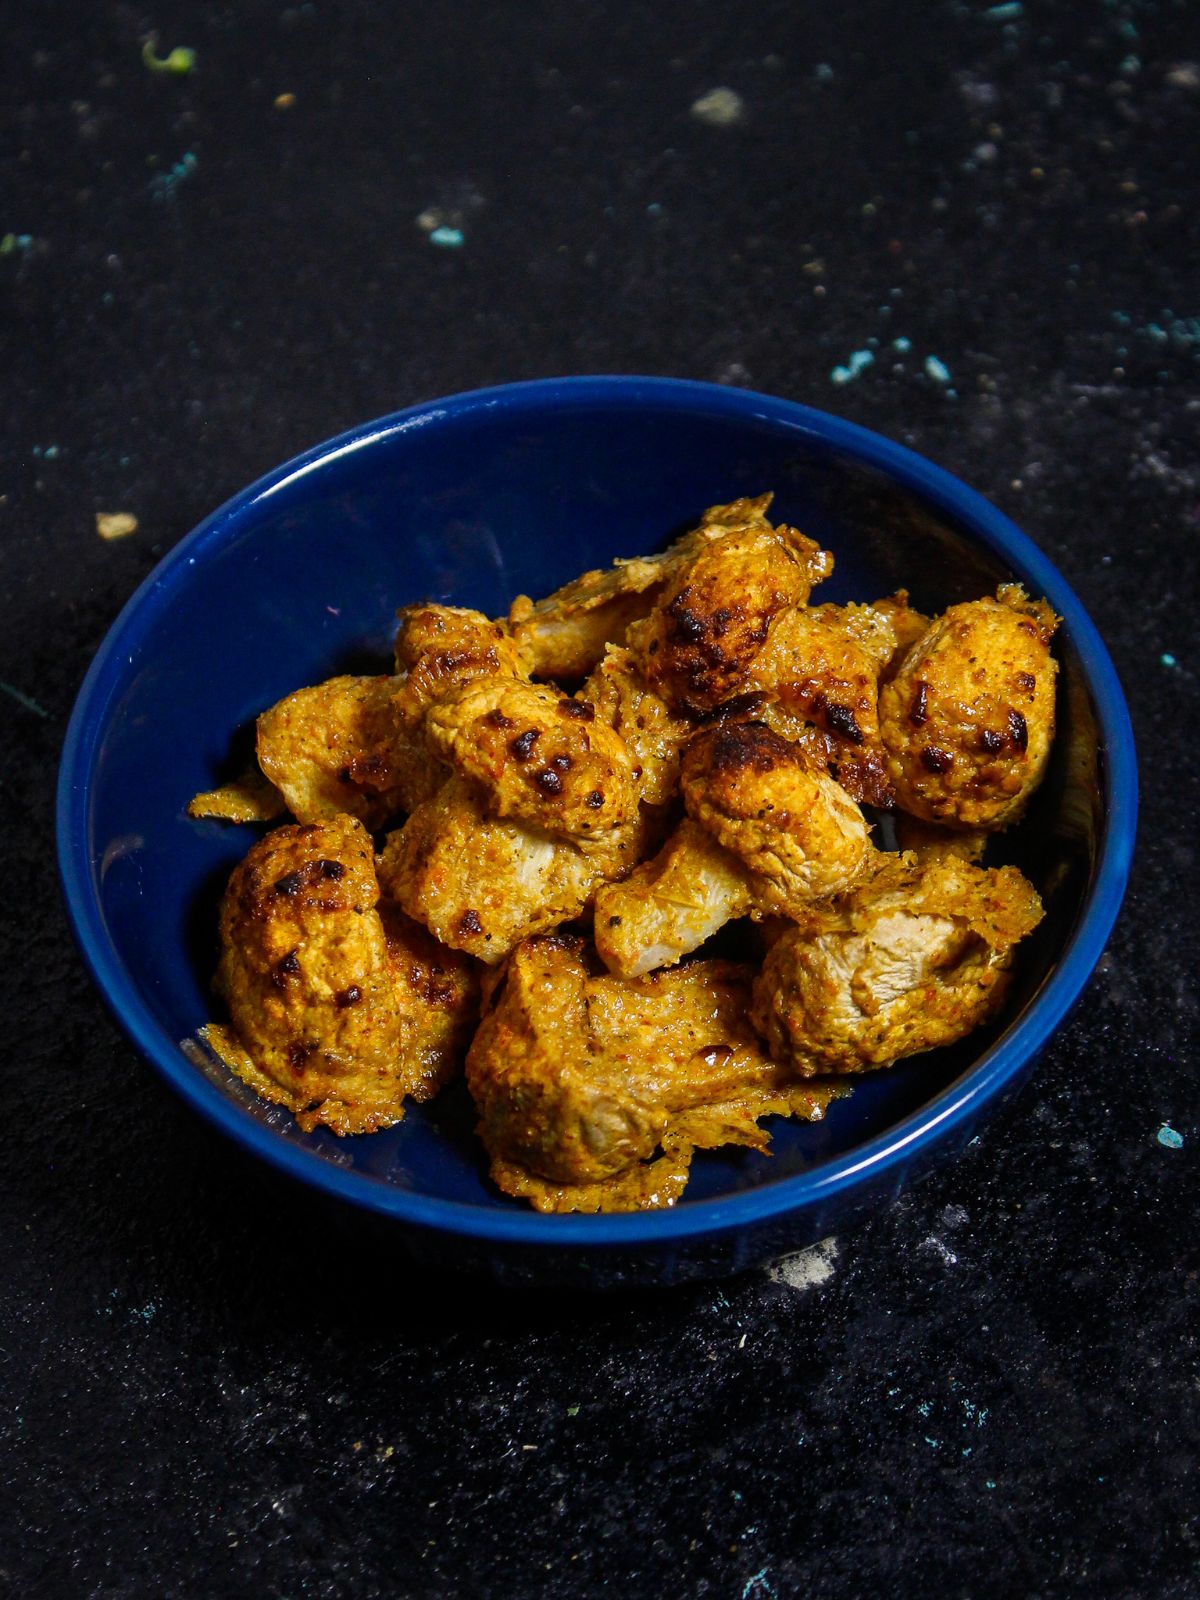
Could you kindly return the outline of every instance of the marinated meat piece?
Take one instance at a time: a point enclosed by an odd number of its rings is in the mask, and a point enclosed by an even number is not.
[[[589,976],[583,940],[561,936],[531,938],[516,949],[492,987],[483,1020],[467,1057],[467,1081],[480,1115],[480,1130],[498,1187],[530,1199],[540,1210],[603,1210],[671,1204],[683,1187],[693,1149],[723,1143],[768,1144],[756,1120],[772,1111],[820,1118],[832,1092],[827,1086],[805,1095],[765,1053],[745,1019],[751,970],[729,962],[707,961],[633,981]],[[661,1145],[664,1157],[645,1166]]]
[[[806,605],[812,587],[832,571],[833,557],[798,531],[782,524],[773,528],[764,515],[770,496],[713,509],[709,517],[719,516],[720,537],[701,544],[689,558],[681,561],[647,618],[629,628],[626,638],[650,687],[679,715],[701,716],[753,687],[753,668],[777,617],[789,608]]]
[[[911,855],[889,858],[861,885],[835,901],[811,907],[801,923],[776,940],[754,985],[753,1021],[776,1059],[801,1076],[865,1071],[955,1041],[994,1016],[1006,993],[1015,947],[1041,920],[1042,908],[1035,890],[1013,866],[987,870],[948,856],[923,862]]]
[[[490,813],[538,827],[556,836],[595,839],[628,822],[638,813],[638,785],[633,776],[634,763],[622,738],[598,716],[592,702],[569,697],[552,688],[500,677],[482,681],[429,708],[425,733],[433,749],[451,765],[486,791]]]
[[[397,670],[401,677],[396,694],[396,707],[404,726],[413,731],[422,729],[429,707],[450,698],[478,680],[524,677],[515,642],[504,624],[487,619],[482,613],[465,608],[428,603],[405,607],[398,614],[400,624],[395,644]]]
[[[952,606],[917,640],[880,694],[880,734],[887,753],[887,770],[901,808],[924,821],[991,830],[1007,827],[1019,818],[1043,775],[1053,737],[1056,665],[1048,647],[1059,622],[1045,601],[1030,601],[1018,585],[1003,585],[995,596]]]
[[[444,944],[470,953],[490,964],[498,963],[520,940],[581,914],[601,881],[625,874],[647,849],[647,826],[640,817],[582,849],[572,842],[518,822],[489,815],[486,792],[468,779],[456,774],[433,799],[417,809],[402,828],[389,836],[378,868],[385,891]]]
[[[766,509],[772,498],[769,494],[753,500],[741,500],[707,509],[697,526],[659,554],[617,560],[610,569],[591,569],[536,603],[525,595],[516,596],[507,621],[519,648],[522,666],[531,676],[573,680],[587,675],[603,658],[606,645],[623,643],[629,625],[645,616],[673,574],[707,544],[740,527]]]
[[[510,609],[508,621],[524,667],[532,676],[575,680],[586,675],[603,657],[606,645],[623,642],[628,624],[645,615],[666,580],[672,558],[670,552],[656,557],[626,559],[605,570],[590,570],[535,604],[527,595],[518,596]]]
[[[912,636],[906,598],[903,594],[873,605],[820,606],[788,609],[777,618],[748,678],[749,690],[761,694],[761,706],[753,712],[785,737],[802,744],[819,757],[853,799],[886,809],[894,803],[879,735],[877,703],[880,677],[898,653],[900,638]]]
[[[581,698],[595,707],[597,715],[620,735],[633,759],[633,774],[643,803],[663,807],[675,796],[683,747],[693,731],[692,724],[673,715],[663,701],[648,688],[629,649],[611,644],[581,690]]]
[[[264,1097],[292,1109],[305,1130],[321,1124],[340,1134],[376,1131],[401,1119],[405,1098],[427,1099],[452,1072],[477,1015],[478,982],[471,962],[451,951],[440,950],[425,932],[391,909],[381,916],[371,840],[361,822],[340,814],[325,823],[279,827],[254,846],[230,877],[221,912],[222,953],[215,983],[230,1012],[231,1026],[209,1026],[205,1037],[227,1064]]]
[[[212,791],[199,793],[188,803],[187,814],[194,819],[216,819],[240,823],[274,821],[288,809],[283,797],[255,766],[236,781]]]
[[[810,899],[842,891],[864,870],[874,853],[863,814],[840,786],[821,770],[813,770],[804,753],[762,723],[753,721],[707,729],[694,738],[684,756],[681,784],[687,813],[742,862],[760,882],[755,895],[762,907],[790,914]]]
[[[637,867],[624,881],[599,885],[595,894],[595,944],[608,970],[628,979],[674,964],[701,945],[729,921],[748,914],[755,904],[755,883],[741,862],[692,820],[685,818],[654,858]]]
[[[742,916],[797,915],[812,899],[841,891],[869,868],[876,854],[862,813],[829,776],[809,766],[803,753],[759,723],[737,723],[702,732],[689,746],[683,761],[682,786],[688,815],[657,854],[620,883],[600,886],[595,897],[595,941],[600,956],[611,971],[630,978],[672,963],[696,949],[728,921]]]
[[[257,755],[262,771],[282,794],[290,810],[301,822],[315,822],[346,812],[373,828],[414,807],[436,789],[446,774],[426,748],[423,740],[406,729],[392,704],[400,680],[384,676],[340,676],[289,695],[259,717],[257,725]]]

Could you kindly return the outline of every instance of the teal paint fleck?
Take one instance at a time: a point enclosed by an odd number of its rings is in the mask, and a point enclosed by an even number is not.
[[[835,75],[833,68],[827,63],[820,63],[815,70],[815,76],[818,82],[825,84],[833,82]]]
[[[742,1600],[750,1600],[750,1595],[771,1595],[771,1600],[774,1600],[774,1591],[766,1579],[766,1568],[764,1566],[754,1574],[754,1578],[746,1578],[746,1586],[742,1591]]]
[[[1120,63],[1119,70],[1123,76],[1133,76],[1140,72],[1142,64],[1137,55],[1129,54]]]
[[[1158,1130],[1156,1137],[1159,1144],[1166,1148],[1173,1149],[1180,1149],[1184,1143],[1184,1138],[1180,1133],[1168,1124],[1164,1122]]]
[[[989,1490],[993,1490],[996,1488],[996,1484],[994,1480],[985,1480],[985,1487]]]
[[[1164,652],[1160,657],[1161,664],[1165,667],[1172,668],[1177,665],[1177,659],[1171,652]]]
[[[893,340],[893,348],[901,353],[906,353],[910,351],[912,347],[911,340],[906,337],[899,337]]]
[[[464,235],[461,229],[443,225],[434,229],[428,236],[431,244],[441,248],[460,248],[464,242]]]
[[[926,358],[924,365],[925,372],[934,381],[941,384],[949,384],[951,379],[951,373],[944,363],[936,356],[931,355]]]
[[[983,14],[989,21],[1002,22],[1014,20],[1023,15],[1024,7],[1020,0],[1009,0],[1009,3],[998,4],[987,8]]]
[[[836,366],[830,373],[830,380],[834,383],[840,385],[856,379],[860,373],[874,362],[874,353],[868,349],[861,349],[851,353],[846,366]]]
[[[750,1600],[753,1595],[764,1595],[769,1596],[774,1600],[776,1592],[767,1579],[767,1568],[765,1567],[748,1579],[742,1590],[742,1600]]]
[[[187,151],[174,165],[169,172],[156,175],[151,181],[149,186],[151,197],[157,202],[173,199],[180,185],[193,175],[198,167],[198,159],[193,152]]]

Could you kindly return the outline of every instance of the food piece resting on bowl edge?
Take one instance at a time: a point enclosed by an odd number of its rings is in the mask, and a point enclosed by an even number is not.
[[[59,777],[57,839],[66,908],[84,960],[119,1024],[168,1085],[238,1148],[330,1204],[329,1225],[378,1232],[381,1247],[511,1284],[659,1285],[746,1269],[847,1227],[965,1147],[1021,1084],[1096,967],[1124,893],[1136,824],[1136,764],[1125,700],[1100,636],[1062,574],[1004,515],[950,474],[874,433],[792,402],[711,385],[643,378],[579,378],[520,384],[432,401],[360,426],[284,464],[217,510],[165,557],[117,618],[89,668],[67,731]],[[653,1027],[637,1033],[627,1075],[642,1127],[666,1117],[661,1143],[626,1174],[656,1185],[688,1142],[696,1153],[677,1204],[598,1215],[543,1215],[533,1186],[585,1188],[525,1170],[531,1194],[518,1201],[488,1175],[516,1179],[512,1127],[486,1148],[461,1061],[503,994],[512,952],[541,936],[583,940],[586,1060],[604,1055],[600,1011],[610,978],[633,1016],[639,988],[687,989],[691,967],[722,961],[738,972],[749,1043],[805,1087],[842,1086],[821,1117],[771,1115],[770,1150],[691,1138],[679,1084],[707,1089],[704,1055],[659,1072]],[[426,1074],[385,1051],[379,1072],[356,1070],[339,1046],[361,1024],[338,1013],[333,994],[363,987],[331,935],[343,909],[302,911],[312,973],[330,980],[311,1008],[244,957],[246,995],[262,984],[279,1038],[249,1055],[275,1101],[246,1086],[196,1035],[234,1020],[213,992],[221,893],[252,847],[284,828],[329,825],[341,816],[369,830],[375,881],[345,914],[383,926],[358,949],[377,980],[396,958],[396,928],[430,941],[407,988],[381,985],[364,1017],[387,1039],[424,1037],[429,969],[456,950],[465,990],[479,989],[442,1089],[434,1039]],[[777,815],[745,815],[754,788],[778,807],[781,787],[813,794],[789,762],[686,797],[680,775],[692,742],[730,726],[736,747],[771,746],[751,722],[791,744],[858,807],[868,836],[844,887],[808,906],[786,904],[810,857]],[[602,828],[580,831],[592,790],[556,784],[553,760],[491,770],[479,745],[463,771],[479,718],[437,710],[437,749],[425,729],[433,707],[499,680],[553,691],[516,697],[531,714],[511,735],[550,740],[558,700],[585,702],[629,751]],[[989,882],[981,898],[1006,900],[1007,921],[960,904],[950,916],[934,863],[1021,872],[1041,898],[1043,919],[1006,951],[1031,903]],[[976,1008],[985,969],[988,1018],[965,1038],[874,1067],[907,1017]],[[1024,674],[1015,699],[958,692],[962,641],[973,633],[1003,669]],[[654,865],[658,896],[629,902],[661,930],[601,923],[594,908]],[[734,525],[741,576],[732,586],[701,555]],[[1036,790],[1022,780],[1050,702],[1056,731]],[[922,904],[889,914],[888,863]],[[1046,679],[1041,600],[1059,618]],[[376,1133],[334,1134],[329,1123],[384,1121]],[[904,1000],[910,976],[931,990],[929,1007]],[[289,1077],[293,1043],[309,1077]],[[575,760],[568,735],[546,750]],[[474,710],[512,715],[503,698]],[[900,665],[927,633],[927,655]]]
[[[338,675],[292,692],[256,718],[257,774],[192,799],[195,818],[292,813],[250,849],[224,890],[215,990],[229,1018],[203,1028],[203,1040],[242,1081],[313,1128],[344,1136],[377,1133],[464,1072],[494,1184],[546,1213],[671,1207],[683,1195],[695,1151],[733,1145],[768,1150],[767,1116],[819,1120],[857,1075],[959,1040],[997,1015],[1007,993],[1017,946],[1043,918],[1038,893],[1014,865],[977,865],[989,838],[1020,818],[1045,771],[1054,735],[1054,611],[1013,583],[929,619],[894,596],[810,606],[812,590],[834,571],[834,555],[794,527],[769,522],[770,493],[712,507],[664,552],[588,572],[537,602],[518,596],[505,619],[425,601],[401,610],[392,675]],[[905,815],[915,849],[881,848],[881,816]],[[719,932],[737,960],[709,948]]]

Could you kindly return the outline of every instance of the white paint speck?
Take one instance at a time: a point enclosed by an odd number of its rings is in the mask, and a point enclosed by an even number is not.
[[[778,1282],[800,1292],[816,1287],[832,1277],[839,1252],[837,1240],[831,1236],[802,1251],[783,1257],[768,1267],[767,1272],[771,1281]]]

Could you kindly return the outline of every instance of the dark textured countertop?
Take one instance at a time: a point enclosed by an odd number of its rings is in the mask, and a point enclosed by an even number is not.
[[[1200,108],[1200,29],[1182,1],[686,6],[306,4],[27,6],[5,18],[0,267],[7,399],[0,417],[5,1008],[3,1226],[0,1230],[0,1592],[23,1596],[788,1596],[1188,1596],[1200,1593],[1197,1481],[1195,736],[1200,332],[1195,154]],[[908,442],[978,486],[1032,533],[1073,582],[1107,639],[1131,700],[1145,783],[1140,843],[1128,902],[1100,971],[1025,1092],[957,1163],[864,1226],[768,1273],[711,1287],[603,1299],[513,1294],[416,1275],[380,1240],[360,1241],[222,1143],[176,1103],[113,1027],[71,947],[56,893],[50,808],[57,756],[79,678],[115,613],[156,559],[217,503],[274,463],[354,422],[421,398],[506,379],[584,371],[637,371],[719,379],[813,402]],[[140,54],[147,31],[197,52],[192,73],[151,72]],[[132,512],[137,533],[101,540],[95,513]]]

